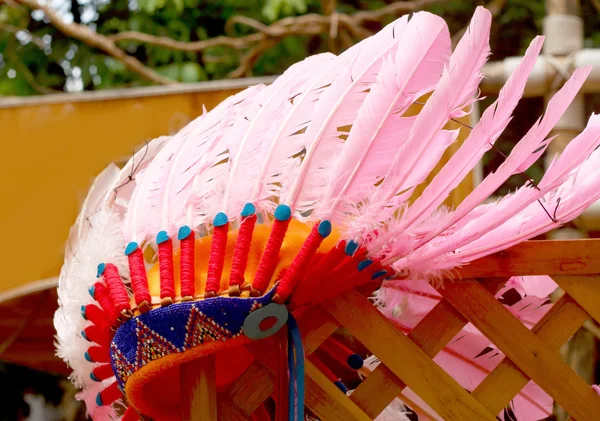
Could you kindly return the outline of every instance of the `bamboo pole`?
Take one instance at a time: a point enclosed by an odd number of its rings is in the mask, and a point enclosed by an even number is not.
[[[544,52],[560,60],[568,59],[583,48],[583,26],[580,15],[581,9],[579,0],[546,0],[547,15],[544,22],[544,29],[546,40]],[[557,153],[561,153],[572,139],[576,137],[585,127],[585,97],[580,93],[569,107],[564,115],[559,121],[551,135],[558,137],[549,145],[546,164],[550,162]],[[594,358],[595,342],[593,336],[584,330],[580,330],[561,350],[564,359],[574,370],[588,382],[593,380],[594,367],[595,363]],[[550,238],[585,238],[585,233],[574,230],[557,230]],[[547,103],[561,85],[550,80],[550,88],[546,97]],[[568,416],[562,408],[555,408],[558,421],[566,420]]]
[[[580,15],[581,11],[579,0],[546,0],[547,15],[544,21],[544,32],[546,39],[544,46],[544,53],[558,59],[569,57],[582,49],[583,45],[583,26]],[[585,102],[583,94],[578,94],[556,126],[550,136],[559,135],[549,146],[547,156],[551,160],[554,155],[563,151],[567,144],[585,128]],[[560,87],[562,76],[556,75],[561,79],[548,80],[549,86],[546,97],[547,103]],[[558,61],[551,66],[565,66]],[[565,69],[567,73],[571,69]]]
[[[185,421],[217,421],[217,408],[216,375],[215,354],[209,355],[181,365],[180,374],[181,419]]]

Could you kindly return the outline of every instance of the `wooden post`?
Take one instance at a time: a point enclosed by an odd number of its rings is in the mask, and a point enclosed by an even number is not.
[[[180,385],[181,407],[182,408],[181,419],[185,421],[217,421],[216,367],[215,360],[215,355],[212,354],[184,364],[180,366]]]
[[[583,27],[581,23],[577,23],[581,12],[579,0],[546,0],[547,14],[544,25],[544,31],[547,36],[545,48],[546,53],[558,58],[563,58],[575,53],[583,47]],[[569,142],[581,132],[585,126],[585,103],[583,95],[579,94],[572,103],[551,134],[559,136],[549,145],[547,158],[551,159],[558,153],[562,152]],[[581,329],[571,341],[564,346],[562,350],[563,357],[576,372],[589,382],[593,379],[594,368],[595,362],[593,356],[595,349],[595,339],[587,332]],[[552,234],[550,238],[580,238],[585,237],[585,233],[559,230]],[[561,408],[557,408],[557,417],[559,421],[567,419],[567,415]],[[559,86],[550,84],[551,90],[546,98],[546,102],[550,99]],[[565,25],[563,30],[558,29],[557,26]]]
[[[544,53],[559,59],[566,57],[582,49],[583,45],[583,26],[580,16],[581,9],[579,0],[546,0],[546,17],[544,23],[544,32],[546,39],[544,46]],[[584,97],[580,94],[575,99],[556,126],[551,135],[560,135],[549,146],[547,155],[550,159],[557,153],[562,152],[568,143],[582,131],[585,126],[585,108]],[[546,97],[546,103],[553,96],[560,86],[550,80],[548,84],[549,91]],[[547,72],[551,74],[555,74],[560,78],[560,74],[553,72]],[[569,71],[572,69],[564,69]]]

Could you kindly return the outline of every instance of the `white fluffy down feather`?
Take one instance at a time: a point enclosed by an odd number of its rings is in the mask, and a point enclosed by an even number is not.
[[[95,269],[100,262],[110,262],[117,265],[121,274],[128,274],[126,258],[122,252],[125,246],[119,218],[109,210],[101,210],[89,216],[85,223],[89,223],[94,229],[88,230],[86,238],[80,238],[77,250],[74,250],[71,258],[61,271],[58,290],[59,300],[59,308],[55,314],[54,323],[57,333],[57,354],[66,361],[73,371],[71,378],[74,383],[84,389],[78,397],[87,401],[89,395],[95,399],[96,395],[101,389],[101,384],[91,380],[90,373],[96,364],[88,362],[83,356],[90,344],[82,337],[81,332],[91,323],[84,320],[81,314],[81,307],[92,303],[93,300],[87,289],[96,281]],[[106,409],[100,409],[95,405],[88,405],[88,410],[106,412]],[[104,419],[97,414],[93,414],[95,419]]]

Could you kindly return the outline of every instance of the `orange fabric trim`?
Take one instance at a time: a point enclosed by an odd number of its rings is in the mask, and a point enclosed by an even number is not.
[[[298,252],[311,230],[311,226],[292,219],[281,249],[279,262],[267,289],[272,288],[281,271],[289,266]],[[255,228],[249,253],[244,286],[249,286],[254,278],[264,248],[269,237],[271,225],[257,224]],[[202,296],[205,291],[206,277],[211,241],[211,236],[196,239],[195,252],[195,288],[197,296]],[[239,230],[229,231],[228,236],[223,273],[221,279],[220,293],[227,291],[235,243]],[[147,272],[150,295],[159,303],[160,291],[159,267],[157,263]],[[178,249],[174,254],[174,265],[175,291],[177,296],[181,297],[180,268],[180,253]],[[326,252],[339,241],[339,233],[334,231],[330,236],[325,239],[319,248],[317,252]]]
[[[225,342],[217,341],[208,343],[192,348],[181,353],[171,354],[149,363],[131,375],[126,383],[125,392],[128,402],[140,412],[154,419],[164,421],[172,420],[177,421],[181,419],[179,376],[179,366],[184,363],[217,352],[217,389],[222,390],[246,370],[255,358],[242,345],[251,341],[246,336],[240,336]]]

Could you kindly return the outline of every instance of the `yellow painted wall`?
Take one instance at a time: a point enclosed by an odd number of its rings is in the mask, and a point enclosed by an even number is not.
[[[85,95],[61,95],[26,100],[0,99],[0,245],[2,271],[0,277],[0,293],[28,282],[55,276],[60,272],[65,241],[70,227],[75,220],[81,203],[93,178],[110,162],[128,159],[133,149],[147,140],[163,135],[173,133],[202,112],[202,103],[210,109],[227,97],[257,80],[221,82],[174,88],[153,88]]]

